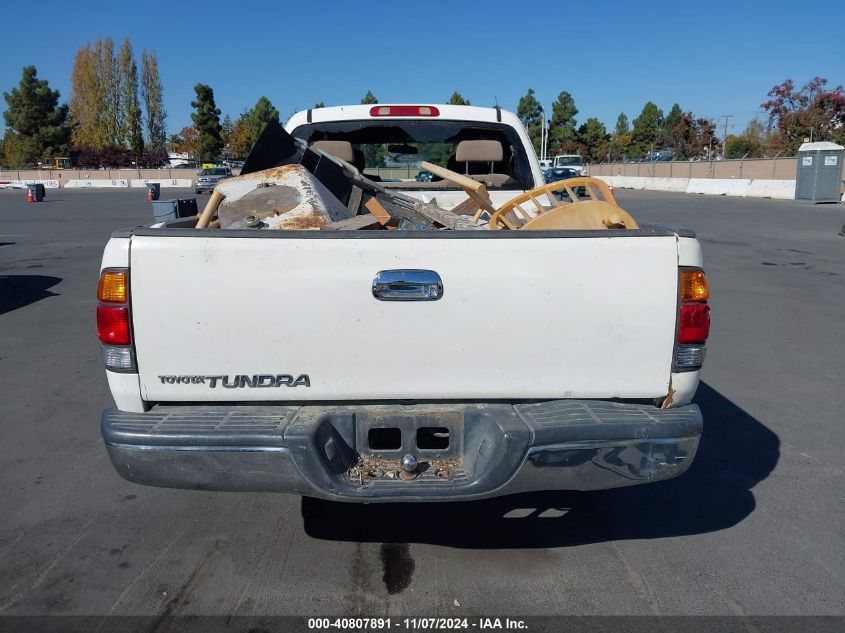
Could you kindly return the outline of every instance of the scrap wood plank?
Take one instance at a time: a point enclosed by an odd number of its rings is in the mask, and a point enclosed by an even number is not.
[[[367,200],[364,206],[378,221],[380,224],[385,225],[391,220],[392,216],[376,198],[372,197]]]
[[[412,208],[413,203],[408,201],[407,206],[397,203],[395,199],[393,200],[384,197],[378,199],[378,203],[389,213],[391,217],[400,220],[405,219],[417,226],[421,231],[430,228],[431,221],[425,216]]]
[[[419,202],[414,204],[414,209],[427,218],[448,228],[454,230],[473,230],[477,228],[475,222],[465,217],[443,209],[433,204]]]
[[[361,215],[327,224],[320,227],[321,230],[357,230],[364,229],[376,226],[380,226],[379,220],[369,212]]]

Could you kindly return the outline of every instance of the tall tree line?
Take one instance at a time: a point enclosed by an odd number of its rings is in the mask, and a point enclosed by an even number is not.
[[[69,104],[69,116],[72,129],[72,141],[75,146],[91,150],[101,150],[107,148],[124,148],[130,150],[136,160],[140,160],[145,148],[159,152],[163,150],[166,136],[165,126],[166,112],[163,106],[163,93],[156,54],[145,49],[142,54],[140,79],[137,64],[130,40],[125,37],[117,53],[111,37],[86,44],[77,51],[71,75],[71,96]]]
[[[636,160],[655,156],[657,151],[669,148],[676,158],[689,158],[705,156],[713,152],[718,143],[715,133],[715,124],[707,118],[694,116],[691,112],[684,112],[678,103],[674,104],[668,115],[664,116],[663,111],[650,101],[645,104],[640,114],[631,121],[625,113],[620,113],[614,129],[610,132],[601,121],[594,117],[589,117],[579,126],[576,117],[578,112],[573,95],[563,90],[552,105],[551,117],[544,121],[542,109],[533,89],[529,89],[526,95],[519,100],[517,113],[538,153],[541,135],[541,125],[545,124],[548,130],[549,154],[579,154],[592,161],[628,159]]]

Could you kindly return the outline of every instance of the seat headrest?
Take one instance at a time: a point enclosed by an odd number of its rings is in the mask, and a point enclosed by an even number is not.
[[[318,149],[326,153],[336,157],[349,163],[353,163],[355,158],[353,148],[351,143],[347,141],[331,140],[320,140],[311,144],[311,149]]]
[[[465,140],[457,143],[455,159],[458,162],[498,162],[503,160],[503,150],[501,142],[494,140]]]

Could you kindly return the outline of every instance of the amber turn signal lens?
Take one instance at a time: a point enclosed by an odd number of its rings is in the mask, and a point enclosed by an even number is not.
[[[681,303],[707,301],[709,297],[709,291],[707,282],[703,271],[697,270],[685,270],[681,272]]]
[[[104,271],[101,275],[98,286],[97,297],[99,301],[107,303],[126,303],[127,299],[127,293],[126,272]]]

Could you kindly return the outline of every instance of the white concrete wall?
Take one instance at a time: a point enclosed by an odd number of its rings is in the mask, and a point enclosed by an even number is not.
[[[59,188],[59,184],[58,180],[13,180],[9,181],[0,181],[0,188],[7,188],[24,189],[31,184],[43,184],[46,189],[50,189]]]
[[[105,179],[74,179],[66,181],[64,186],[67,188],[105,188],[128,187],[128,181],[125,179],[113,179],[109,180]]]
[[[159,183],[161,188],[175,187],[184,188],[189,188],[193,186],[193,181],[190,179],[163,179],[152,178],[148,179],[131,179],[129,186],[134,188],[145,187],[149,184]]]
[[[794,199],[795,187],[795,180],[714,179],[704,178],[664,178],[617,176],[595,176],[614,187],[643,190],[665,191],[713,195],[720,195],[746,197],[761,197],[783,199]]]

